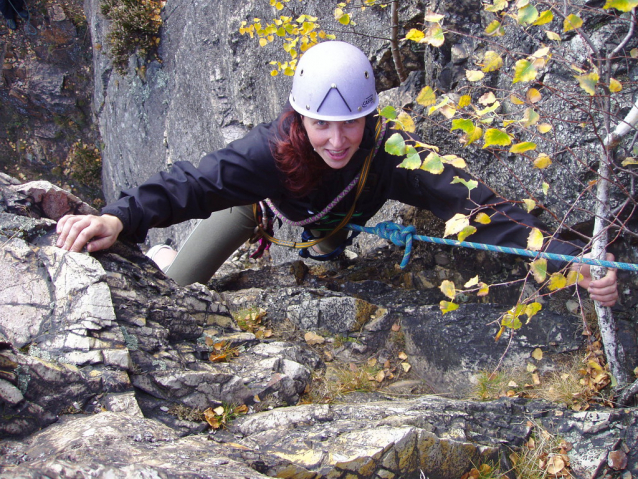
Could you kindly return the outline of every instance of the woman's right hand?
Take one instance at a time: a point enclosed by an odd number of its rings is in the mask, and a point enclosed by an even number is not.
[[[74,252],[81,252],[85,245],[88,252],[93,252],[108,248],[114,244],[123,228],[123,225],[120,219],[111,215],[93,216],[95,215],[66,215],[59,220],[57,226],[56,231],[59,236],[56,245],[60,248]]]

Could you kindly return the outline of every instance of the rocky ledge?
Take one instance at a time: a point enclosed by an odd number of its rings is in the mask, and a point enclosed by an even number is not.
[[[502,361],[504,365],[531,363],[534,350],[543,350],[546,369],[557,368],[562,356],[582,349],[585,344],[579,317],[548,307],[509,341],[494,342],[495,323],[504,306],[469,302],[443,316],[437,304],[443,298],[436,285],[446,270],[438,252],[417,254],[415,267],[403,273],[394,267],[401,253],[385,246],[359,258],[322,265],[289,263],[244,270],[235,259],[209,285],[178,286],[162,274],[137,246],[119,243],[108,251],[92,255],[65,252],[53,246],[55,220],[67,212],[91,212],[90,208],[70,194],[43,182],[23,184],[4,176],[0,192],[0,282],[0,401],[3,413],[0,422],[0,470],[3,478],[192,477],[204,478],[271,477],[318,478],[455,478],[484,463],[509,471],[514,452],[531,446],[530,438],[545,434],[562,439],[562,469],[578,477],[638,477],[638,409],[615,409],[604,401],[576,410],[557,404],[518,396],[483,402],[463,400],[478,374]],[[311,393],[316,378],[340,365],[354,371],[362,364],[376,367],[367,380],[380,385],[371,392],[325,397]],[[494,258],[471,256],[475,267],[493,267]],[[512,258],[508,266],[510,274],[520,264]],[[454,257],[462,268],[463,253]]]

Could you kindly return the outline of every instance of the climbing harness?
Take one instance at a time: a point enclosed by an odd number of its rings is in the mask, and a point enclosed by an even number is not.
[[[270,247],[270,243],[293,248],[302,249],[309,248],[333,236],[348,224],[355,212],[356,203],[364,188],[371,166],[373,159],[376,155],[384,137],[386,127],[386,123],[380,118],[377,122],[375,129],[375,146],[366,158],[360,173],[353,180],[335,199],[320,212],[305,220],[297,222],[292,221],[287,218],[268,200],[254,204],[253,209],[257,225],[253,242],[259,240],[260,246],[253,256],[258,257]],[[272,223],[267,222],[270,215],[266,207],[271,211],[275,218],[283,223],[295,226],[304,226],[312,224],[323,218],[356,186],[355,197],[352,206],[348,212],[334,229],[324,236],[319,238],[309,239],[308,235],[302,236],[302,242],[287,241],[274,238],[273,233]]]
[[[416,235],[416,229],[411,225],[406,227],[390,222],[378,223],[375,227],[364,227],[354,224],[348,224],[345,228],[358,232],[364,232],[377,235],[382,238],[392,241],[397,246],[405,247],[404,257],[400,265],[402,269],[406,267],[410,258],[413,240],[417,240],[432,243],[449,245],[488,251],[492,251],[529,257],[557,260],[569,263],[580,263],[638,272],[638,265],[634,264],[602,260],[552,253],[532,251],[523,249],[445,239],[420,235]]]

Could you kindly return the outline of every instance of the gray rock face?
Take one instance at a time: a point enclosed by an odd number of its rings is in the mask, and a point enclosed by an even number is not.
[[[74,199],[42,183],[29,197],[21,187],[1,188],[0,240],[3,245],[0,307],[0,401],[4,410],[0,423],[1,477],[120,478],[147,477],[265,477],[338,478],[459,477],[476,464],[501,461],[505,470],[510,449],[522,446],[537,425],[575,444],[569,456],[576,477],[591,475],[612,451],[627,458],[626,470],[637,474],[638,420],[635,409],[576,412],[560,406],[518,399],[481,403],[427,395],[400,401],[389,387],[386,393],[354,397],[350,403],[297,405],[316,373],[327,367],[322,359],[345,362],[388,361],[398,350],[407,352],[417,377],[425,378],[429,389],[442,393],[462,394],[479,370],[492,366],[502,357],[506,344],[494,345],[490,325],[500,314],[496,306],[469,303],[444,316],[436,306],[442,295],[424,275],[399,273],[392,266],[402,254],[386,248],[345,268],[336,263],[315,270],[296,264],[240,272],[212,282],[219,293],[202,285],[178,287],[135,248],[120,242],[107,251],[92,255],[65,252],[53,246],[52,220],[17,216],[9,211],[28,203],[31,211],[44,211],[49,195],[64,206]],[[583,346],[577,319],[548,311],[538,315],[509,344],[506,362],[525,362],[536,347],[556,356]],[[230,312],[251,311],[264,309],[276,336],[266,335],[264,329],[241,330]],[[307,330],[345,339],[331,355],[299,339]],[[224,419],[225,428],[208,430],[207,415],[220,410],[235,411],[240,404],[243,409]],[[445,255],[424,251],[413,260],[421,266],[429,261],[450,265]],[[396,287],[398,278],[418,289]]]

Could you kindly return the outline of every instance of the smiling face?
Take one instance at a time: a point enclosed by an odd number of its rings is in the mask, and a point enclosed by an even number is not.
[[[308,136],[310,142],[315,150],[329,167],[335,169],[341,169],[347,165],[359,147],[363,137],[365,124],[365,117],[344,121],[329,121],[319,120],[307,117],[303,117],[303,124]]]

